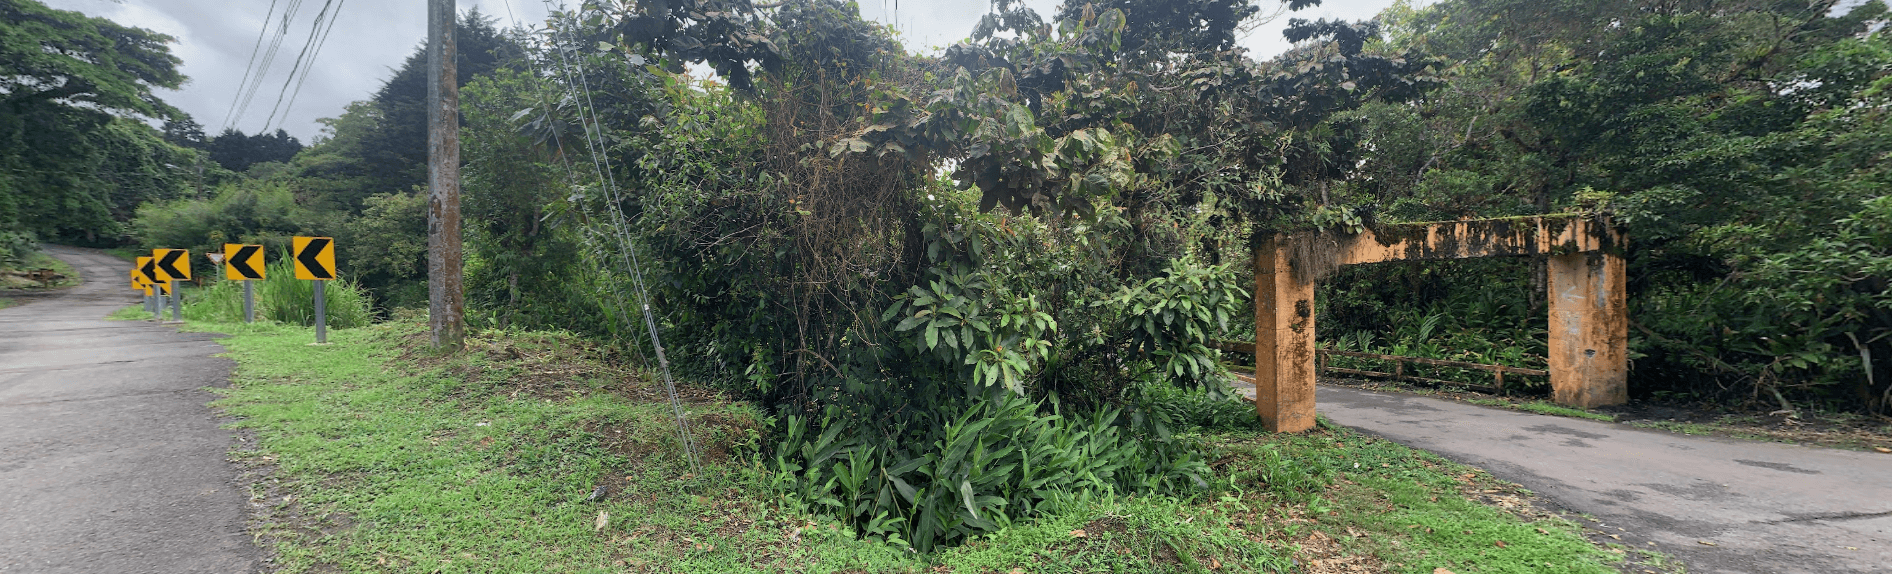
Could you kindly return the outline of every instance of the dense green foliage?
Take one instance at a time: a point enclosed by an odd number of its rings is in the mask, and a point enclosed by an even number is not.
[[[1882,30],[1886,5],[1875,0],[1835,13],[1835,2],[1583,2],[1551,3],[1469,0],[1388,10],[1386,44],[1442,57],[1442,87],[1408,103],[1369,105],[1331,121],[1333,131],[1370,150],[1335,194],[1388,220],[1417,221],[1585,210],[1608,212],[1630,232],[1632,394],[1692,397],[1789,409],[1787,396],[1839,409],[1885,411],[1892,403],[1892,306],[1881,261],[1884,243],[1868,230],[1892,180],[1886,159],[1892,43]],[[1505,263],[1467,262],[1425,271],[1406,266],[1344,274],[1324,290],[1322,333],[1399,342],[1391,335],[1429,316],[1441,316],[1438,333],[1476,332],[1488,345],[1455,340],[1440,350],[1487,348],[1523,355],[1520,367],[1542,360],[1543,270]]]
[[[969,40],[936,57],[907,55],[885,27],[861,20],[852,4],[804,0],[758,10],[745,2],[585,5],[532,36],[525,56],[466,90],[469,209],[483,213],[471,237],[478,255],[470,269],[478,301],[536,301],[525,308],[497,308],[508,321],[611,333],[640,342],[641,294],[648,293],[677,372],[758,402],[789,421],[774,456],[787,493],[830,510],[862,532],[926,549],[961,541],[1064,503],[1118,492],[1187,492],[1204,486],[1205,465],[1187,432],[1198,424],[1247,424],[1246,408],[1223,397],[1227,374],[1211,342],[1243,327],[1246,300],[1238,275],[1251,223],[1290,227],[1359,219],[1350,209],[1315,204],[1324,182],[1339,176],[1321,142],[1295,135],[1339,111],[1412,97],[1429,84],[1424,60],[1367,48],[1372,24],[1302,23],[1294,30],[1308,45],[1276,61],[1258,63],[1230,51],[1234,28],[1255,9],[1243,3],[1068,5],[1048,24],[1032,10],[1002,1]],[[679,72],[690,62],[708,63],[730,84],[696,81]],[[574,286],[590,289],[589,304],[553,307],[574,299]],[[1156,24],[1159,18],[1202,23],[1187,30]]]
[[[30,234],[13,231],[0,231],[0,269],[19,269],[36,254],[40,252],[37,240]]]
[[[171,37],[76,13],[50,9],[32,0],[0,0],[0,230],[32,233],[43,240],[99,245],[117,244],[122,234],[121,225],[142,202],[178,197],[192,180],[178,166],[193,164],[197,154],[166,143],[144,120],[165,120],[182,114],[156,97],[154,89],[178,87],[184,80],[168,47]]]
[[[1235,34],[1265,7],[1243,0],[1068,0],[1049,16],[1004,0],[963,40],[935,55],[908,54],[890,31],[839,0],[586,2],[536,28],[505,31],[474,11],[459,22],[470,315],[476,326],[566,329],[650,350],[643,311],[654,313],[669,369],[766,409],[784,423],[770,455],[781,490],[868,535],[926,550],[956,544],[1073,502],[1129,492],[1189,493],[1206,485],[1196,429],[1252,423],[1224,394],[1228,374],[1214,340],[1252,337],[1245,277],[1253,239],[1284,230],[1348,233],[1380,224],[1580,211],[1611,217],[1629,231],[1634,394],[1886,412],[1892,405],[1892,208],[1885,191],[1892,182],[1892,47],[1878,0],[1834,14],[1835,3],[1447,0],[1420,9],[1400,3],[1372,22],[1291,21],[1292,50],[1261,62],[1234,47]],[[343,270],[383,309],[421,304],[425,269],[424,55],[414,54],[375,95],[324,121],[324,136],[296,152],[286,135],[209,137],[148,93],[180,82],[160,35],[3,0],[15,36],[93,50],[93,62],[136,61],[93,70],[22,43],[0,115],[0,219],[51,239],[133,236],[146,247],[213,248],[226,240],[278,244],[294,233],[336,236]],[[1542,367],[1545,323],[1543,261],[1520,259],[1346,268],[1324,280],[1317,312],[1322,339],[1339,348]],[[284,301],[309,298],[294,280],[269,289]],[[103,86],[86,95],[26,96],[81,84]],[[202,312],[228,315],[227,286],[217,301]],[[170,120],[162,136],[135,118]],[[715,69],[717,80],[690,76],[691,65]],[[140,40],[101,45],[100,33]],[[306,320],[284,305],[275,320]]]

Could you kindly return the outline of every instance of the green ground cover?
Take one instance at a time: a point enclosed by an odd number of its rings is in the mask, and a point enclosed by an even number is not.
[[[229,333],[222,341],[239,365],[231,387],[215,403],[247,437],[232,457],[252,473],[251,495],[264,509],[252,528],[285,571],[490,572],[1418,572],[1609,572],[1616,556],[1585,541],[1571,522],[1529,510],[1521,488],[1422,452],[1329,426],[1294,436],[1242,431],[1198,431],[1215,471],[1212,487],[1186,497],[1099,497],[936,553],[916,553],[896,544],[866,540],[782,494],[757,449],[771,438],[770,420],[747,404],[727,402],[714,393],[686,387],[682,395],[704,457],[703,472],[693,474],[681,456],[664,395],[627,358],[565,335],[482,332],[467,352],[446,358],[423,350],[424,330],[412,320],[330,331],[330,345],[314,346],[311,330],[302,327],[193,323],[191,328]]]

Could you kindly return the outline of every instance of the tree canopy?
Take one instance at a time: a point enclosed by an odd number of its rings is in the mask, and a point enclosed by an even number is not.
[[[54,10],[31,0],[0,0],[0,226],[33,232],[42,238],[94,244],[117,242],[121,236],[120,226],[143,201],[175,197],[189,181],[173,167],[188,162],[190,153],[166,142],[143,121],[167,121],[183,114],[154,95],[155,88],[177,88],[185,78],[177,71],[178,59],[169,51],[170,36],[68,11]]]

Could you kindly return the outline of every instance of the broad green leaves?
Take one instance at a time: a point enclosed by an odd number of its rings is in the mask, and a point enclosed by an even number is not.
[[[1014,394],[1025,394],[1024,381],[1034,370],[1036,363],[1050,357],[1052,349],[1049,339],[1057,330],[1056,321],[1039,304],[1035,295],[1015,296],[1006,300],[1004,291],[995,289],[984,279],[963,273],[942,274],[925,286],[913,286],[882,314],[884,321],[901,315],[903,309],[910,313],[893,328],[895,332],[913,332],[910,344],[950,365],[956,365],[972,384],[979,386],[1002,385]]]
[[[1199,267],[1189,257],[1172,261],[1164,276],[1153,278],[1134,288],[1125,288],[1112,297],[1093,304],[1110,306],[1121,314],[1132,348],[1147,355],[1156,362],[1166,376],[1176,380],[1205,386],[1216,393],[1224,386],[1215,377],[1223,373],[1217,361],[1221,353],[1209,346],[1215,337],[1228,330],[1230,317],[1238,311],[1243,300],[1242,292],[1228,266]]]

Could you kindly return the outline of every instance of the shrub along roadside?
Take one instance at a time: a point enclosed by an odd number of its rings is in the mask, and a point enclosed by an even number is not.
[[[1132,572],[1288,572],[1316,557],[1342,557],[1394,571],[1607,572],[1600,554],[1560,521],[1531,521],[1468,501],[1458,492],[1470,470],[1400,446],[1329,428],[1298,437],[1223,431],[1201,435],[1205,459],[1215,461],[1209,487],[1196,497],[1098,495],[976,537],[962,546],[926,554],[863,538],[849,525],[812,513],[822,502],[777,495],[762,445],[772,444],[756,411],[697,389],[684,389],[698,441],[709,455],[701,475],[691,475],[679,458],[660,389],[607,354],[560,335],[485,333],[472,337],[469,354],[439,358],[421,350],[425,332],[414,323],[389,323],[334,333],[331,347],[308,347],[305,327],[194,323],[193,327],[233,333],[222,341],[239,365],[232,385],[214,405],[232,415],[251,437],[234,457],[254,471],[272,473],[251,487],[265,515],[258,530],[287,572],[384,570],[398,572],[550,571],[559,572],[927,571]],[[599,485],[607,490],[601,503],[585,502]]]
[[[285,251],[268,265],[266,278],[254,287],[256,319],[293,325],[312,326],[314,322],[314,287],[312,281],[296,279],[292,262]],[[202,289],[185,289],[184,318],[195,321],[241,323],[243,319],[243,285],[237,281],[218,281]],[[344,279],[331,281],[324,289],[326,323],[331,330],[367,326],[372,318],[367,295],[355,283]]]

